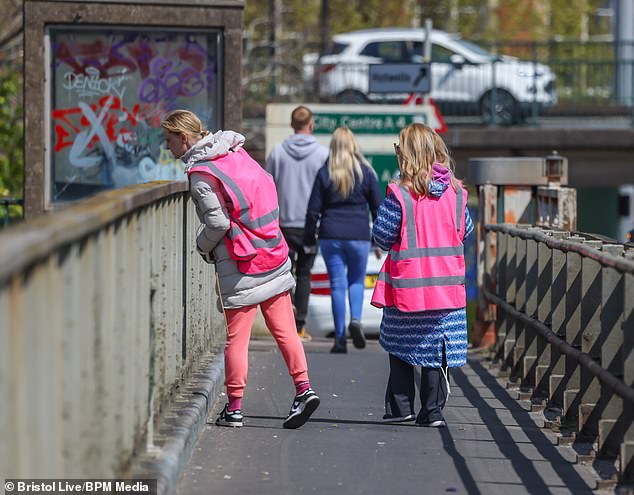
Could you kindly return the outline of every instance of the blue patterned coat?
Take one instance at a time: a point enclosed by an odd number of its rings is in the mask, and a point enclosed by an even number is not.
[[[410,364],[431,368],[440,368],[442,364],[443,344],[445,348],[447,365],[452,368],[466,364],[467,344],[467,331],[466,308],[403,313],[395,307],[385,307],[383,311],[379,343],[389,353]],[[373,226],[373,238],[382,249],[389,250],[400,237],[402,213],[399,202],[393,194],[389,193],[382,202]],[[448,186],[432,180],[430,184],[430,192],[439,197]],[[473,231],[473,224],[468,209],[465,209],[465,238]]]

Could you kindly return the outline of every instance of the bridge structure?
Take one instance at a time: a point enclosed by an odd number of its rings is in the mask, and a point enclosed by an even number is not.
[[[367,467],[389,461],[368,446],[388,446],[398,456],[376,472],[396,486],[415,487],[434,475],[443,477],[437,490],[477,493],[589,493],[594,489],[627,488],[634,479],[633,373],[634,367],[633,310],[634,264],[632,247],[584,237],[561,221],[566,201],[553,200],[549,184],[534,224],[508,223],[496,213],[479,215],[481,319],[492,340],[486,347],[472,350],[469,367],[452,373],[454,401],[446,408],[450,425],[438,438],[425,433],[417,443],[410,425],[381,425],[382,391],[387,372],[385,356],[373,342],[367,355],[355,351],[348,362],[333,362],[323,341],[306,344],[313,380],[322,395],[323,407],[303,429],[288,437],[280,425],[291,399],[280,392],[281,365],[267,339],[254,341],[251,368],[254,383],[250,402],[244,437],[215,427],[209,417],[222,403],[224,320],[216,288],[214,267],[200,260],[193,243],[198,221],[183,182],[153,182],[101,193],[59,211],[32,219],[0,233],[0,420],[0,478],[95,478],[156,479],[157,493],[195,493],[194,484],[204,482],[201,494],[217,490],[239,493],[245,484],[222,485],[227,479],[241,478],[249,486],[263,486],[266,493],[286,493],[298,488],[345,493],[372,493],[383,481],[355,484],[355,472],[372,473]],[[504,186],[483,184],[481,209],[513,204],[491,200],[491,189]],[[245,456],[259,466],[276,457],[270,471],[252,468],[224,456]],[[513,474],[501,485],[494,472],[507,463]],[[300,470],[313,464],[322,470],[302,478]],[[325,455],[337,466],[336,475],[319,458]],[[552,448],[566,444],[572,448],[566,455]],[[197,469],[211,477],[197,480],[193,474]],[[495,448],[471,451],[472,443]],[[355,373],[341,381],[353,361]],[[265,390],[285,399],[278,403]],[[264,483],[279,476],[283,483]],[[323,441],[336,430],[331,444]],[[474,343],[483,344],[482,331]],[[502,419],[508,411],[514,421]]]

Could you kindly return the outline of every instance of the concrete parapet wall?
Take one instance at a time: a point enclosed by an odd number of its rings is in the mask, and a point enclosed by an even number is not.
[[[184,182],[149,183],[103,193],[66,209],[11,228],[0,235],[0,402],[0,478],[116,477],[125,473],[131,462],[153,444],[154,427],[173,400],[174,394],[202,359],[208,359],[225,340],[225,323],[217,297],[214,268],[204,263],[194,249],[193,241],[198,221]]]

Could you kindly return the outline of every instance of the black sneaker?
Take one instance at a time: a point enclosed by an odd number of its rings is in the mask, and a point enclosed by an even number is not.
[[[240,410],[228,411],[228,404],[226,404],[218,417],[216,421],[216,425],[220,426],[233,427],[243,427],[243,416]]]
[[[390,414],[385,414],[382,418],[383,421],[387,423],[391,423],[402,422],[411,421],[415,420],[415,415],[411,414],[403,416],[394,416]]]
[[[351,320],[349,325],[348,330],[352,338],[354,347],[360,349],[365,348],[366,344],[366,340],[361,323],[357,320]]]
[[[446,422],[443,420],[437,420],[433,421],[420,423],[416,422],[416,426],[421,427],[442,428],[446,427]]]
[[[334,344],[330,351],[330,353],[347,353],[347,343],[345,339],[335,339]]]
[[[301,394],[295,397],[288,416],[284,422],[282,427],[289,429],[295,429],[300,427],[305,424],[314,411],[316,410],[320,403],[320,400],[316,393],[310,388]]]

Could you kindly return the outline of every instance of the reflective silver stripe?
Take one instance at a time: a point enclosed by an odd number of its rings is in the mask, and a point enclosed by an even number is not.
[[[282,236],[280,231],[278,229],[278,234],[276,238],[268,239],[251,239],[250,242],[254,248],[272,248],[276,247],[280,244],[282,240]]]
[[[402,194],[406,217],[406,227],[407,233],[408,249],[400,251],[404,254],[409,253],[409,251],[417,248],[416,229],[414,216],[413,203],[409,190],[406,187],[399,185]],[[408,255],[407,255],[407,257],[413,257]]]
[[[379,275],[378,280],[388,284],[395,288],[410,288],[431,287],[440,286],[465,285],[465,276],[459,276],[435,277],[420,278],[400,279],[393,280],[387,272],[380,272]]]
[[[409,249],[405,251],[390,251],[392,260],[398,261],[406,259],[431,257],[450,256],[460,256],[464,255],[464,245],[452,247],[440,247],[418,248]]]
[[[217,177],[222,181],[224,185],[230,189],[236,197],[238,201],[240,222],[252,230],[256,230],[271,223],[279,218],[279,208],[276,208],[270,212],[252,220],[250,218],[248,203],[242,191],[231,177],[224,173],[212,162],[208,162],[203,164],[208,167],[213,173]]]
[[[249,243],[255,248],[274,248],[280,245],[282,238],[281,232],[278,229],[278,233],[275,238],[267,239],[248,239]],[[233,239],[240,235],[244,235],[243,231],[241,230],[239,226],[235,225],[228,231],[228,238]]]
[[[398,186],[402,193],[405,210],[408,248],[399,251],[391,250],[392,260],[401,260],[414,258],[438,256],[458,256],[464,254],[464,248],[463,244],[453,247],[417,248],[416,229],[414,216],[413,201],[408,189],[401,185]]]
[[[456,217],[457,231],[459,232],[461,228],[462,217],[461,213],[463,201],[463,191],[459,184],[456,191]]]

